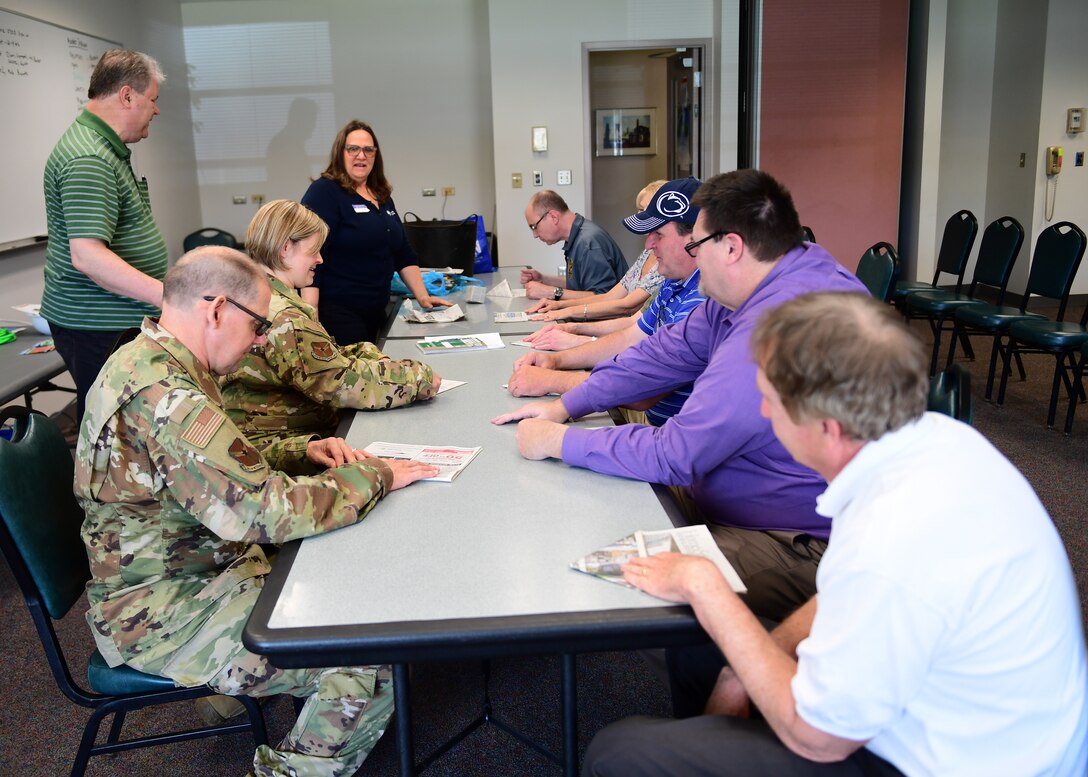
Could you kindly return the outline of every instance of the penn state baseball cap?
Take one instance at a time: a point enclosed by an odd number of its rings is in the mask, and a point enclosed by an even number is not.
[[[624,224],[627,229],[636,234],[645,234],[658,229],[663,225],[671,221],[694,225],[700,209],[691,205],[691,199],[702,183],[695,176],[669,181],[657,191],[645,210],[624,219]]]

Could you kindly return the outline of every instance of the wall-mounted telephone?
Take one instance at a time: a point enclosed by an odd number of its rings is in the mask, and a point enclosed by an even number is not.
[[[1063,148],[1059,146],[1048,146],[1046,150],[1046,176],[1053,176],[1058,175],[1061,171],[1063,152]]]

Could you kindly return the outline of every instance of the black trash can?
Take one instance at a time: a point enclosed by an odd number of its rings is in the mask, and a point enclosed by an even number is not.
[[[408,241],[418,256],[421,267],[443,267],[447,266],[462,270],[464,275],[472,277],[474,269],[477,226],[475,214],[463,220],[436,220],[424,221],[411,211],[404,214],[404,227]]]

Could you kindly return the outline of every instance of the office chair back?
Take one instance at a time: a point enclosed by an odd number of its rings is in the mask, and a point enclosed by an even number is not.
[[[874,299],[886,302],[890,300],[895,280],[898,270],[898,256],[893,246],[886,242],[878,242],[868,249],[861,258],[857,268],[856,275],[866,287]]]
[[[1063,221],[1044,229],[1037,239],[1025,294],[1020,309],[1025,310],[1031,296],[1042,296],[1060,301],[1055,321],[1063,321],[1070,291],[1086,247],[1085,233],[1074,223]]]
[[[974,272],[967,296],[974,297],[980,284],[998,289],[997,305],[1003,304],[1008,282],[1015,262],[1019,255],[1024,239],[1024,230],[1019,221],[1010,216],[1004,216],[989,224],[984,231]]]
[[[936,287],[940,274],[945,273],[956,276],[955,292],[960,292],[968,260],[978,229],[976,218],[969,210],[963,209],[952,215],[946,223],[938,256],[932,285]]]
[[[448,266],[462,270],[464,275],[472,276],[474,271],[477,230],[477,218],[474,214],[463,220],[437,220],[425,221],[420,219],[414,213],[406,212],[404,219],[404,226],[407,239],[418,257],[421,267],[441,267]]]
[[[197,247],[205,245],[220,245],[237,249],[239,245],[232,233],[216,228],[204,228],[186,236],[183,241],[183,250],[187,252]]]
[[[811,228],[803,225],[802,227],[803,239],[807,242],[814,243],[815,239],[814,234]]]

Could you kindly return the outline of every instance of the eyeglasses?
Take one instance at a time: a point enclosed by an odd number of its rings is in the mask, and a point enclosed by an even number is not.
[[[258,323],[254,330],[255,336],[262,336],[269,330],[272,325],[271,321],[259,315],[228,296],[224,296],[225,300],[257,321]],[[210,302],[214,302],[217,297],[209,295],[204,295],[203,300]]]
[[[530,225],[530,229],[533,233],[537,230],[538,226],[541,222],[551,211],[546,211],[534,224]]]
[[[720,232],[715,232],[699,240],[688,242],[684,247],[685,252],[692,258],[696,258],[696,251],[702,244],[719,237],[726,233]]]
[[[357,156],[361,154],[365,156],[374,156],[378,148],[371,146],[345,145],[344,151],[350,156]]]

